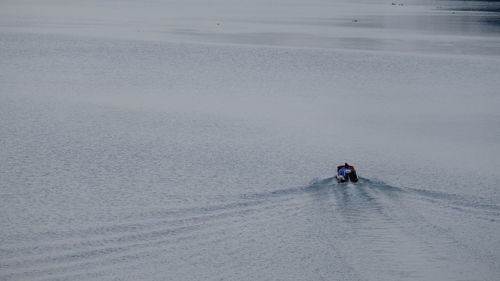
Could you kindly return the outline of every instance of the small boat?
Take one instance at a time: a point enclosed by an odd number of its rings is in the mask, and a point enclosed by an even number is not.
[[[358,179],[355,168],[352,166],[345,163],[346,164],[337,167],[337,173],[335,177],[336,178],[338,183],[352,182],[356,182],[359,180]]]

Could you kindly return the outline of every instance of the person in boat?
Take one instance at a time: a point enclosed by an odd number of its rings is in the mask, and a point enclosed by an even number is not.
[[[347,182],[345,181],[357,182],[358,180],[356,173],[355,168],[347,163],[343,165],[337,166],[337,180],[340,182]]]

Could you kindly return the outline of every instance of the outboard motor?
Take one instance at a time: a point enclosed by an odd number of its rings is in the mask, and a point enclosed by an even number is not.
[[[353,182],[357,182],[358,180],[357,174],[356,174],[355,170],[349,170],[346,172],[347,178],[348,176],[349,181]]]

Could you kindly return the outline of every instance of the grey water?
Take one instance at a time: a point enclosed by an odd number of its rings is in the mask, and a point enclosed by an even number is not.
[[[500,274],[500,171],[500,95],[500,35],[498,1],[309,1],[295,0],[175,1],[41,1],[0,1],[0,280],[496,280]],[[347,161],[356,167],[361,178],[358,183],[338,184],[333,178],[335,167]]]

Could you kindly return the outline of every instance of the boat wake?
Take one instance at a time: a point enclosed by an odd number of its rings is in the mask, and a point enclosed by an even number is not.
[[[131,268],[138,272],[152,273],[140,267],[159,268],[157,277],[173,274],[195,280],[203,279],[204,270],[191,270],[199,266],[214,266],[214,277],[229,278],[250,264],[256,269],[264,268],[272,261],[276,267],[287,269],[278,276],[301,276],[300,264],[349,280],[382,280],[389,276],[399,279],[428,279],[438,275],[444,280],[457,280],[479,268],[486,273],[497,273],[499,266],[499,248],[488,246],[500,242],[497,237],[486,237],[486,233],[499,233],[500,206],[486,199],[427,190],[392,186],[380,181],[361,177],[357,183],[340,184],[332,177],[314,180],[307,185],[225,197],[212,204],[192,206],[161,206],[120,217],[114,221],[79,225],[75,227],[21,236],[0,245],[0,280],[110,280],[123,272],[123,280],[132,280],[124,274]],[[488,238],[490,242],[486,244],[480,240]]]

